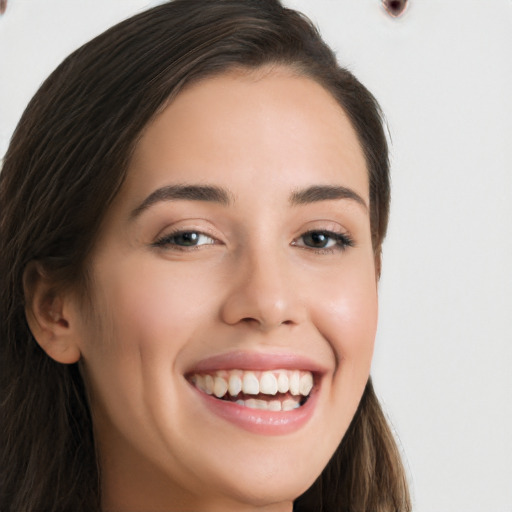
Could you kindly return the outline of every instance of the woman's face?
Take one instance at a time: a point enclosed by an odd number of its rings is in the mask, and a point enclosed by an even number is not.
[[[377,320],[377,289],[370,230],[368,179],[363,153],[346,115],[330,94],[315,82],[280,68],[262,72],[234,72],[203,81],[186,89],[147,127],[134,153],[127,180],[105,219],[92,259],[94,315],[83,315],[79,331],[83,366],[89,390],[103,472],[104,506],[122,510],[238,510],[267,505],[266,510],[290,510],[292,500],[313,483],[335,451],[355,412],[369,374]]]

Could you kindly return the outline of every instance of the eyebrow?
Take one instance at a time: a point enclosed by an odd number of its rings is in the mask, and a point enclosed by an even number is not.
[[[156,203],[163,201],[183,200],[211,202],[220,204],[228,207],[233,202],[232,195],[228,190],[220,187],[209,185],[193,185],[179,184],[161,187],[153,192],[136,208],[132,212],[130,217],[133,219],[138,216],[144,211]]]
[[[224,188],[212,185],[202,185],[176,184],[159,188],[153,192],[137,207],[131,213],[130,218],[134,219],[157,202],[179,200],[200,201],[216,203],[225,206],[229,206],[234,202],[233,195],[230,191]],[[353,190],[349,188],[341,186],[325,185],[316,185],[307,188],[294,191],[290,196],[289,201],[292,206],[308,204],[328,200],[348,199],[353,200],[359,204],[367,211],[368,207],[363,198]]]
[[[319,186],[312,186],[305,189],[297,190],[292,193],[290,197],[290,203],[293,205],[303,205],[327,200],[350,199],[362,206],[368,212],[368,206],[362,197],[352,189],[343,186],[321,185]]]

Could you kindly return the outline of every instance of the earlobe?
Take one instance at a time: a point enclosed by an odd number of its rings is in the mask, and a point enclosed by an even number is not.
[[[48,356],[60,363],[69,364],[77,362],[80,358],[80,351],[76,329],[76,320],[73,316],[73,311],[69,303],[69,295],[58,289],[48,276],[40,262],[31,261],[27,266],[24,272],[23,280],[25,297],[25,313],[29,327],[35,339]]]

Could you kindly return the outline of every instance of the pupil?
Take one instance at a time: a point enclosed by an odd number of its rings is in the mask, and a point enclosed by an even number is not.
[[[196,244],[199,237],[198,233],[190,232],[188,233],[183,233],[178,236],[177,241],[179,244],[187,246],[191,246]]]
[[[308,245],[321,248],[326,246],[328,242],[329,238],[328,236],[323,233],[310,233],[305,236],[305,241],[307,246]]]

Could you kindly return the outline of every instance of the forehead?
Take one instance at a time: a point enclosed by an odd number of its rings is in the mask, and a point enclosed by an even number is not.
[[[288,68],[274,68],[253,71],[234,71],[206,79],[187,87],[147,126],[135,149],[127,179],[127,187],[138,194],[145,195],[169,181],[184,183],[226,181],[236,188],[243,178],[249,175],[255,188],[260,184],[294,183],[299,187],[318,182],[352,186],[368,202],[368,181],[365,159],[356,134],[346,114],[331,94],[314,80],[297,74]]]

